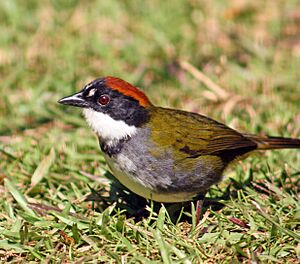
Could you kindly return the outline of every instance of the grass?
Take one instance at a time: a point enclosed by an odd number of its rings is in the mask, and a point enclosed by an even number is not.
[[[195,226],[195,214],[193,207],[182,210],[177,219],[167,207],[144,201],[121,189],[116,182],[111,186],[105,162],[99,151],[96,138],[87,127],[78,110],[60,106],[55,102],[60,98],[78,90],[87,82],[99,76],[112,75],[121,77],[143,88],[154,103],[198,112],[208,115],[242,131],[294,137],[300,137],[300,76],[299,1],[241,1],[88,1],[16,1],[12,0],[0,2],[0,74],[1,78],[0,121],[0,258],[2,262],[21,263],[33,262],[54,263],[202,263],[298,263],[300,254],[300,211],[299,196],[300,152],[296,150],[273,151],[252,156],[226,172],[226,179],[217,186],[213,186],[208,195],[211,199],[221,197],[222,207],[207,206],[199,226]],[[146,205],[147,217],[134,217]]]

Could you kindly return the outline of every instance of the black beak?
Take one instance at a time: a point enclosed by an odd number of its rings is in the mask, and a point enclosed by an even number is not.
[[[79,93],[74,94],[70,96],[64,97],[57,102],[65,105],[69,105],[79,107],[88,107],[88,105],[87,101],[83,98],[82,93],[83,92],[79,92]]]

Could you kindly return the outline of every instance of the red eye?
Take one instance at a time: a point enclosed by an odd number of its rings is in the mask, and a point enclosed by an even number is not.
[[[99,101],[99,103],[103,106],[107,105],[109,103],[110,99],[108,95],[101,95],[98,101]]]

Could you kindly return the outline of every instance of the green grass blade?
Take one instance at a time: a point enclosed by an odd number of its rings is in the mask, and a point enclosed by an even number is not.
[[[5,185],[5,187],[10,193],[14,198],[21,208],[27,213],[32,216],[35,216],[35,214],[33,210],[28,207],[28,204],[24,196],[23,195],[10,180],[6,178],[4,181]]]
[[[33,174],[31,180],[31,185],[32,187],[39,183],[47,173],[49,169],[55,160],[55,151],[52,147],[49,153],[40,163]]]

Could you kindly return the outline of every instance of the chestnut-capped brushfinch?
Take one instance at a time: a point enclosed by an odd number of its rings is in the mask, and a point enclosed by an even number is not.
[[[210,186],[217,183],[221,180],[224,169],[233,161],[242,157],[251,152],[258,150],[280,149],[285,148],[300,148],[300,140],[296,139],[277,137],[267,137],[241,133],[234,130],[225,125],[205,116],[176,109],[169,109],[153,105],[144,93],[126,81],[113,77],[103,77],[95,80],[88,84],[79,92],[70,96],[62,98],[59,103],[83,108],[84,118],[98,137],[101,150],[112,173],[120,182],[133,192],[145,198],[160,202],[179,202],[188,201],[205,194]]]

